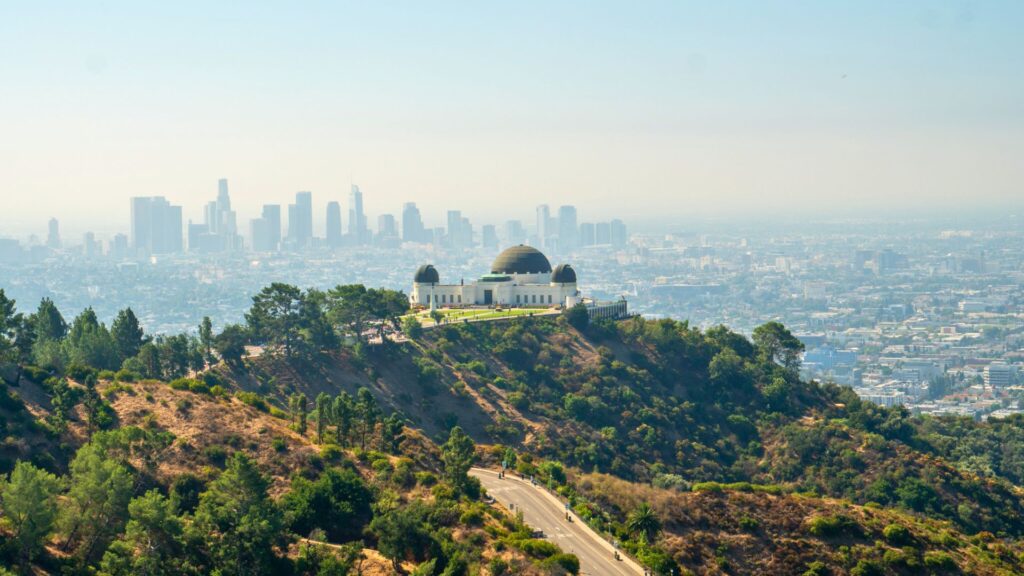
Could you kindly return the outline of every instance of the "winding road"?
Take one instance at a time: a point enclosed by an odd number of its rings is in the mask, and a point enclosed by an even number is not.
[[[614,547],[584,523],[582,519],[570,512],[573,522],[566,521],[566,505],[542,487],[532,485],[530,481],[509,475],[502,479],[496,471],[474,467],[469,474],[479,479],[489,495],[511,511],[521,510],[526,524],[543,532],[545,538],[560,546],[563,551],[575,554],[580,559],[581,575],[592,576],[635,576],[645,574],[644,570],[632,560],[621,554],[621,560],[614,560]]]

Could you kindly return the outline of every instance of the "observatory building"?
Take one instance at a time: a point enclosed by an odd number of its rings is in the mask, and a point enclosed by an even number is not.
[[[581,301],[575,270],[568,264],[562,264],[552,269],[551,264],[543,253],[529,246],[519,245],[508,248],[498,255],[492,264],[490,272],[480,277],[476,282],[455,284],[441,284],[439,271],[431,264],[420,266],[415,274],[410,300],[413,305],[432,306],[561,306],[570,307]]]

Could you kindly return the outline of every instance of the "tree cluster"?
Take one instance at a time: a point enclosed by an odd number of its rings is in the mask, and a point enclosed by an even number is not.
[[[335,348],[347,338],[361,344],[374,334],[384,342],[387,330],[399,330],[399,317],[409,310],[408,298],[401,292],[384,289],[367,289],[362,284],[340,285],[328,291],[312,289],[304,291],[294,286],[281,283],[273,283],[260,291],[253,299],[253,304],[246,316],[246,327],[252,340],[284,354],[289,359],[306,356],[315,352]]]

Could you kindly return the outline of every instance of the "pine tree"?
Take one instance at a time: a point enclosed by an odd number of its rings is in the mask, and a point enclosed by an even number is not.
[[[138,354],[139,350],[145,342],[145,335],[134,312],[130,307],[120,311],[115,318],[111,326],[110,334],[114,341],[121,360],[133,357]]]
[[[331,406],[330,396],[322,392],[316,398],[316,421],[317,442],[322,444],[324,434],[330,418]]]
[[[280,512],[268,496],[269,481],[261,474],[254,463],[239,451],[233,455],[226,469],[201,496],[191,527],[194,539],[205,543],[204,550],[212,565],[208,572],[218,571],[223,576],[274,574],[274,549],[283,543],[282,517]]]
[[[133,483],[131,473],[115,459],[110,459],[98,445],[90,442],[79,449],[70,466],[71,482],[66,501],[61,510],[60,524],[65,538],[65,549],[72,549],[84,562],[91,562],[95,553],[104,549],[112,538],[121,531],[127,518],[129,502]]]
[[[381,431],[380,448],[382,452],[396,453],[401,442],[405,438],[402,434],[404,427],[404,421],[396,414],[392,414],[381,421]]]
[[[128,506],[130,518],[123,535],[108,548],[101,563],[101,573],[110,576],[129,576],[137,574],[156,576],[169,576],[187,573],[183,565],[183,521],[177,516],[173,502],[154,489],[131,501]]]
[[[23,566],[27,565],[41,549],[46,539],[52,531],[57,513],[57,497],[60,487],[60,480],[54,475],[38,468],[27,462],[18,461],[8,480],[0,485],[0,498],[4,516],[8,521],[13,534],[13,540],[17,543],[20,560]]]
[[[370,391],[367,388],[363,387],[358,390],[355,405],[355,422],[360,440],[360,448],[365,450],[366,446],[366,438],[374,429],[380,417],[380,412],[375,399]]]
[[[347,444],[348,439],[351,433],[352,423],[354,412],[353,399],[347,392],[343,391],[333,400],[332,411],[333,421],[335,425],[336,437],[338,444],[343,446]]]
[[[448,439],[442,447],[442,459],[447,480],[458,490],[463,490],[468,484],[468,473],[472,465],[475,453],[475,446],[472,440],[459,426],[454,426],[451,431]]]
[[[68,325],[53,301],[48,298],[43,298],[40,302],[38,309],[32,316],[31,320],[34,325],[36,335],[39,341],[58,341],[63,339],[67,335],[68,329]]]
[[[307,430],[307,399],[304,393],[294,393],[289,398],[289,407],[293,429],[304,435]]]
[[[0,360],[9,359],[14,350],[14,346],[17,329],[21,321],[21,315],[17,313],[15,300],[9,298],[5,295],[4,290],[0,287]]]
[[[205,363],[212,363],[214,359],[212,352],[214,344],[214,339],[212,322],[209,316],[204,316],[199,327],[199,342]]]

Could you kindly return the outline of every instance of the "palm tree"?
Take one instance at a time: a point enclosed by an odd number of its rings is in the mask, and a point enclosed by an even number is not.
[[[631,534],[642,534],[646,537],[648,541],[652,541],[659,531],[661,527],[660,522],[650,505],[646,503],[643,503],[629,514],[627,521],[627,528]]]

